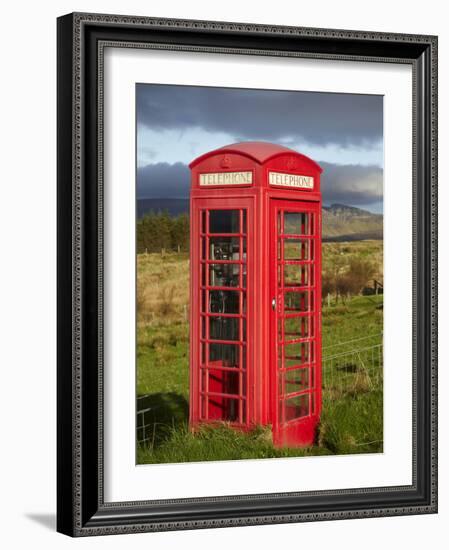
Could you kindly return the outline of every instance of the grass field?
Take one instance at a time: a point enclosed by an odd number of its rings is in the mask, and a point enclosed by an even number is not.
[[[188,321],[189,263],[188,254],[144,254],[138,256],[137,386],[138,410],[147,410],[144,416],[140,414],[138,421],[149,425],[145,431],[146,443],[137,445],[137,463],[158,463],[337,454],[382,452],[383,428],[382,374],[381,353],[359,351],[373,343],[380,344],[383,321],[382,296],[356,296],[337,301],[332,298],[328,307],[326,299],[322,317],[323,339],[323,357],[327,355],[331,359],[323,362],[323,408],[316,445],[306,449],[276,449],[272,446],[268,429],[258,428],[247,435],[225,427],[203,428],[193,435],[188,428],[189,376],[189,332]],[[368,258],[376,265],[376,278],[382,279],[382,241],[361,241],[349,243],[323,243],[323,270],[330,269],[337,263],[343,266],[353,257]]]

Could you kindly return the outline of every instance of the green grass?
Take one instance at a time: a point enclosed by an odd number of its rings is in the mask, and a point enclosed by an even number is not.
[[[160,463],[244,459],[275,458],[301,456],[322,455],[331,454],[327,448],[279,449],[274,448],[270,441],[270,431],[266,428],[259,427],[248,433],[239,432],[225,425],[203,427],[194,434],[189,431],[187,424],[183,424],[172,427],[165,434],[165,438],[160,444],[138,447],[138,463]]]
[[[178,322],[172,324],[157,326],[146,326],[138,328],[137,360],[138,364],[137,375],[137,392],[138,396],[162,392],[174,392],[183,396],[188,400],[189,374],[189,328],[187,323]]]
[[[382,401],[381,392],[371,392],[365,395],[347,396],[332,403],[324,403],[322,416],[318,431],[318,444],[312,447],[303,449],[279,448],[272,447],[270,429],[259,427],[248,433],[239,432],[225,425],[203,427],[193,434],[189,429],[185,419],[173,417],[173,424],[154,424],[149,444],[137,447],[137,460],[138,464],[154,463],[199,462],[197,461],[294,457],[339,454],[351,454],[381,452],[382,446],[382,409],[379,405]]]
[[[138,257],[138,279],[145,284],[146,293],[139,302],[137,344],[137,389],[139,409],[149,409],[145,416],[147,444],[137,446],[137,463],[170,463],[195,461],[267,458],[383,452],[383,407],[380,357],[370,357],[377,372],[376,376],[362,368],[366,357],[360,353],[355,366],[345,358],[332,360],[332,379],[328,375],[329,364],[323,364],[323,408],[315,446],[304,449],[277,449],[272,446],[270,429],[259,427],[248,433],[239,432],[225,425],[201,428],[193,434],[188,427],[189,377],[189,328],[186,319],[188,308],[188,258],[184,255],[168,254],[165,258],[157,253]],[[324,305],[322,319],[323,341],[323,357],[349,351],[380,342],[383,323],[382,296],[357,296],[337,303],[332,299],[330,307]],[[365,243],[329,243],[323,246],[323,264],[328,265],[335,256],[368,255],[381,259],[381,244],[369,241]],[[369,335],[378,335],[375,339],[357,341]],[[334,345],[353,340],[345,345]],[[165,269],[168,262],[172,269]]]

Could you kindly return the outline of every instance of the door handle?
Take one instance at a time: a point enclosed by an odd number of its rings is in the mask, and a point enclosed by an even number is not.
[[[277,310],[276,309],[276,298],[273,298],[271,303],[273,311]]]

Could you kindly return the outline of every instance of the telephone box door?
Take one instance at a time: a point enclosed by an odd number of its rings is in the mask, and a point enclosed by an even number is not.
[[[321,406],[321,232],[320,203],[276,200],[271,199],[270,216],[272,229],[270,247],[271,262],[270,273],[271,311],[270,315],[271,345],[270,385],[274,443],[278,445],[303,445],[312,444]]]
[[[248,344],[247,340],[248,284],[249,267],[252,261],[252,241],[247,231],[252,219],[251,202],[247,199],[231,200],[209,199],[205,200],[197,199],[192,211],[195,238],[192,243],[193,287],[192,300],[192,335],[194,344],[192,361],[195,368],[191,370],[192,395],[198,396],[191,413],[192,422],[224,421],[243,426],[248,423]]]

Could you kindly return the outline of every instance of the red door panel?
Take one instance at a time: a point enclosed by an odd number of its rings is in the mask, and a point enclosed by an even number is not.
[[[270,326],[270,339],[272,343],[270,373],[271,379],[270,383],[271,393],[270,399],[273,422],[273,438],[276,445],[301,445],[313,443],[314,433],[321,405],[321,240],[319,203],[273,200],[270,205],[270,224],[273,229],[270,244],[270,288],[272,299]]]

